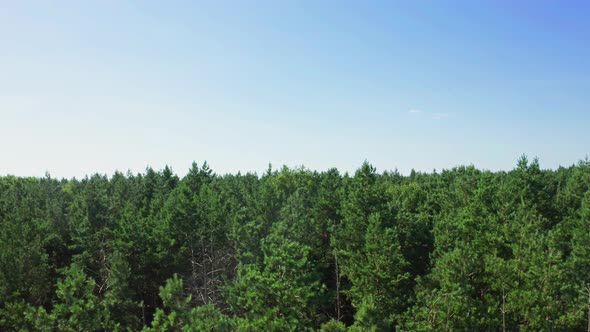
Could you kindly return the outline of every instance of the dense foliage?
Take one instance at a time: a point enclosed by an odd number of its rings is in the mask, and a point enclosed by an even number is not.
[[[0,330],[79,331],[259,331],[321,330],[326,331],[503,331],[586,331],[590,316],[590,163],[587,159],[571,167],[548,170],[541,169],[537,160],[530,162],[523,156],[511,172],[489,172],[466,166],[429,174],[414,172],[405,177],[396,172],[379,173],[367,162],[351,176],[333,169],[320,173],[301,168],[269,170],[260,177],[254,174],[216,175],[207,166],[194,164],[185,177],[179,179],[168,167],[158,172],[149,168],[142,174],[95,175],[80,180],[72,179],[0,177]]]

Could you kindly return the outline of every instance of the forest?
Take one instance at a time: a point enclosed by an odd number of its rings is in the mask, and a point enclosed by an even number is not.
[[[193,163],[185,177],[178,177],[169,166],[159,171],[148,167],[143,173],[97,174],[78,179],[0,176],[0,331],[590,331],[590,162],[587,158],[567,167],[542,169],[538,160],[521,156],[512,170],[491,172],[467,165],[429,173],[413,171],[405,176],[396,171],[381,171],[365,161],[352,175],[333,169],[315,172],[304,167],[269,169],[262,174],[216,174],[207,163]]]

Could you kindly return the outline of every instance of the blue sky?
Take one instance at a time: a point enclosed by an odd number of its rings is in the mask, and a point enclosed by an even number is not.
[[[114,170],[142,172],[148,164],[157,169],[167,164],[182,176],[193,161],[207,160],[217,173],[266,170],[268,163],[322,170],[333,167],[352,172],[366,159],[380,169],[433,171],[468,163],[490,170],[511,170],[522,153],[540,158],[542,167],[551,168],[574,163],[590,154],[589,111],[590,71],[590,3],[583,1],[193,1],[5,1],[0,6],[0,174],[41,176],[47,171],[58,177],[80,176],[96,172],[111,174]]]

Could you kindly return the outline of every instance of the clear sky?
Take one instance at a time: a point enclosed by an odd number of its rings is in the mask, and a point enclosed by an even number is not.
[[[157,170],[168,164],[182,176],[193,161],[207,160],[216,173],[255,171],[261,174],[269,163],[323,170],[336,166],[343,171],[354,171],[366,159],[380,169],[433,171],[468,163],[490,170],[513,169],[520,154],[540,157],[541,167],[550,168],[574,163],[590,154],[590,2],[586,1],[298,1],[1,1],[0,6],[0,174],[41,176],[47,171],[58,177],[77,177],[96,172],[111,174],[114,170],[140,172],[149,164]]]

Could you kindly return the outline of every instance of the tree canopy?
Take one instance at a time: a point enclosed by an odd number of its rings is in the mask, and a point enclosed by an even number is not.
[[[0,177],[0,330],[13,331],[345,331],[590,331],[590,160],[553,170],[541,168],[539,162],[522,156],[512,171],[491,172],[470,166],[430,173],[413,172],[407,176],[394,172],[379,172],[366,161],[354,174],[342,174],[334,168],[320,173],[303,168],[270,170],[262,174],[215,174],[207,163],[193,163],[187,175],[180,178],[168,167],[159,171],[148,168],[141,174],[94,175],[79,179]]]

